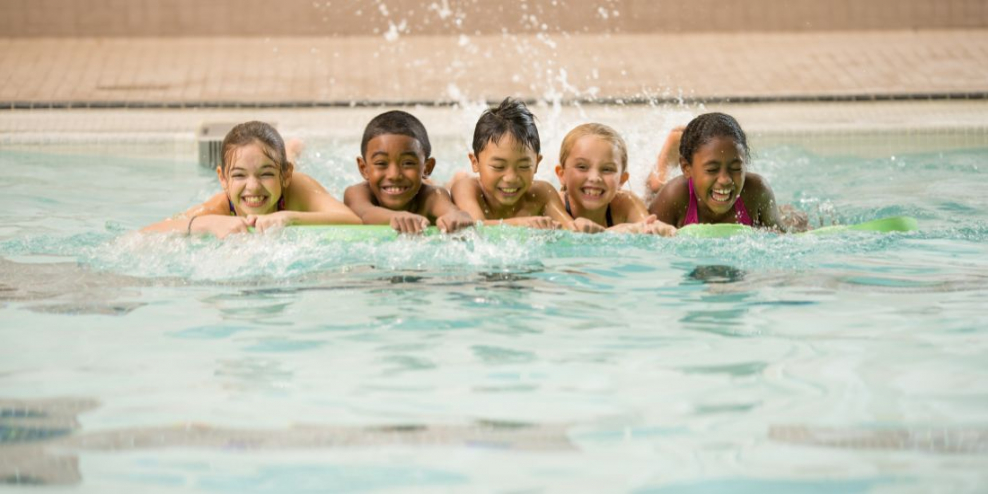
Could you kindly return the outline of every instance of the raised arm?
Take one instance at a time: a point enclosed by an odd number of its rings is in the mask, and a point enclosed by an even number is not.
[[[668,168],[672,166],[677,166],[679,162],[679,146],[685,126],[678,126],[671,130],[664,142],[657,159],[656,165],[650,173],[647,182],[648,189],[654,194],[658,192],[665,184],[668,180]]]

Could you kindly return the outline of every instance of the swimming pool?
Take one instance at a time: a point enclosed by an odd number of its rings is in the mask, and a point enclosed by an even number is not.
[[[988,314],[981,305],[988,292],[988,201],[980,186],[988,176],[988,145],[971,145],[964,132],[853,134],[838,142],[753,131],[754,170],[768,177],[779,199],[808,211],[814,221],[851,223],[903,213],[920,219],[921,232],[882,235],[860,233],[829,237],[760,235],[730,239],[672,239],[537,232],[504,239],[469,233],[452,241],[427,237],[340,245],[301,231],[218,241],[136,235],[132,230],[183,209],[217,191],[214,174],[195,165],[189,134],[121,131],[107,134],[7,135],[0,148],[0,257],[0,479],[9,484],[43,484],[76,492],[188,490],[198,492],[491,492],[980,492],[988,483]],[[358,177],[353,161],[359,132],[316,131],[313,122],[325,119],[330,129],[362,124],[368,110],[334,110],[283,124],[283,133],[306,136],[308,148],[300,166],[337,194]],[[468,136],[459,134],[476,112],[440,108],[427,119],[439,160],[439,180],[465,165]],[[595,115],[625,132],[641,171],[652,136],[627,130],[642,114],[668,129],[692,110],[656,108]],[[541,114],[547,159],[539,175],[547,178],[559,137],[586,113]]]

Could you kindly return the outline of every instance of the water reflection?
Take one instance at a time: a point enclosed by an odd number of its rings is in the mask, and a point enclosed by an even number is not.
[[[696,267],[686,275],[687,280],[708,284],[721,284],[738,282],[744,280],[746,275],[745,271],[728,265],[708,265]]]
[[[82,482],[77,451],[126,451],[183,447],[214,450],[218,452],[239,451],[279,451],[302,448],[316,449],[403,446],[485,448],[538,451],[564,451],[574,449],[566,434],[568,426],[563,424],[508,423],[481,419],[462,425],[403,423],[380,426],[348,426],[310,425],[279,429],[237,429],[198,424],[104,430],[89,432],[82,431],[77,415],[100,406],[94,399],[64,399],[32,400],[30,401],[0,399],[0,479],[0,485],[74,485]]]

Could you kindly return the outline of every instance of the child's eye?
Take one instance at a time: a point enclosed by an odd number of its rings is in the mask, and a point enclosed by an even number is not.
[[[403,166],[408,168],[412,168],[417,166],[417,163],[413,161],[405,161],[404,163],[403,161]]]
[[[245,175],[241,174],[235,174],[231,175],[231,178],[237,179],[241,179],[245,178]]]
[[[498,172],[506,170],[504,166],[491,166],[490,168],[495,171],[499,171]]]
[[[377,167],[383,168],[387,167],[387,162],[381,161],[376,161],[372,164]]]
[[[262,174],[262,177],[274,177],[275,175],[274,173],[270,172]]]
[[[582,171],[586,171],[588,170],[588,166],[580,164],[582,165],[576,165],[576,169]]]
[[[531,165],[524,164],[526,165],[519,165],[517,169],[522,170],[526,171],[531,169]]]

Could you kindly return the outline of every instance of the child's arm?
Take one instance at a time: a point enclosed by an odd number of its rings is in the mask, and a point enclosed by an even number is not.
[[[652,201],[648,209],[649,213],[656,216],[657,220],[663,223],[674,226],[679,225],[681,217],[684,216],[689,202],[689,197],[688,180],[680,175],[669,181],[667,185],[662,187],[658,194]]]
[[[253,225],[259,233],[269,229],[293,225],[340,224],[361,224],[361,219],[345,205],[333,197],[318,181],[307,175],[300,173],[295,173],[288,188],[284,193],[287,199],[286,210],[259,216],[248,216],[248,221],[255,217]]]
[[[364,224],[373,225],[389,225],[401,233],[420,233],[430,225],[429,219],[421,215],[406,211],[395,211],[375,205],[373,201],[373,196],[365,181],[346,188],[344,195],[344,202],[360,219]]]
[[[672,129],[666,139],[658,156],[656,165],[649,175],[647,182],[649,190],[653,193],[657,193],[668,180],[668,167],[679,165],[679,147],[682,135],[685,127],[679,126]]]
[[[565,210],[565,206],[558,192],[553,185],[548,182],[537,180],[530,186],[529,193],[535,194],[535,200],[544,205],[543,210],[544,215],[549,217],[563,229],[588,233],[595,233],[600,230],[595,229],[594,226],[599,226],[588,220],[577,223]]]
[[[226,194],[218,193],[202,204],[196,206],[172,218],[147,226],[140,231],[145,232],[179,232],[185,234],[211,234],[219,238],[223,238],[229,235],[237,233],[247,233],[252,225],[247,218],[230,215]]]
[[[470,215],[454,205],[448,191],[444,188],[423,184],[419,194],[425,194],[424,207],[425,215],[435,218],[435,224],[442,233],[451,233],[474,225],[474,221]]]
[[[751,209],[757,212],[755,218],[753,218],[754,226],[759,227],[770,228],[778,230],[783,230],[780,220],[779,210],[775,198],[774,193],[766,181],[759,175],[751,173],[747,173],[745,179],[745,189],[749,191],[753,200]],[[744,204],[748,205],[747,199]]]
[[[615,225],[607,229],[608,232],[619,233],[629,233],[652,234],[664,236],[675,236],[677,229],[673,226],[658,220],[655,215],[649,214],[644,202],[634,194],[626,191],[620,191],[611,202],[612,211],[615,216],[625,218],[625,223]]]
[[[483,194],[478,180],[474,176],[455,181],[452,186],[452,198],[456,206],[471,216],[474,221],[481,221],[485,225],[504,225],[521,226],[543,229],[555,229],[560,226],[556,221],[547,216],[531,216],[502,219],[488,219],[482,206]],[[526,193],[533,193],[531,189]]]

